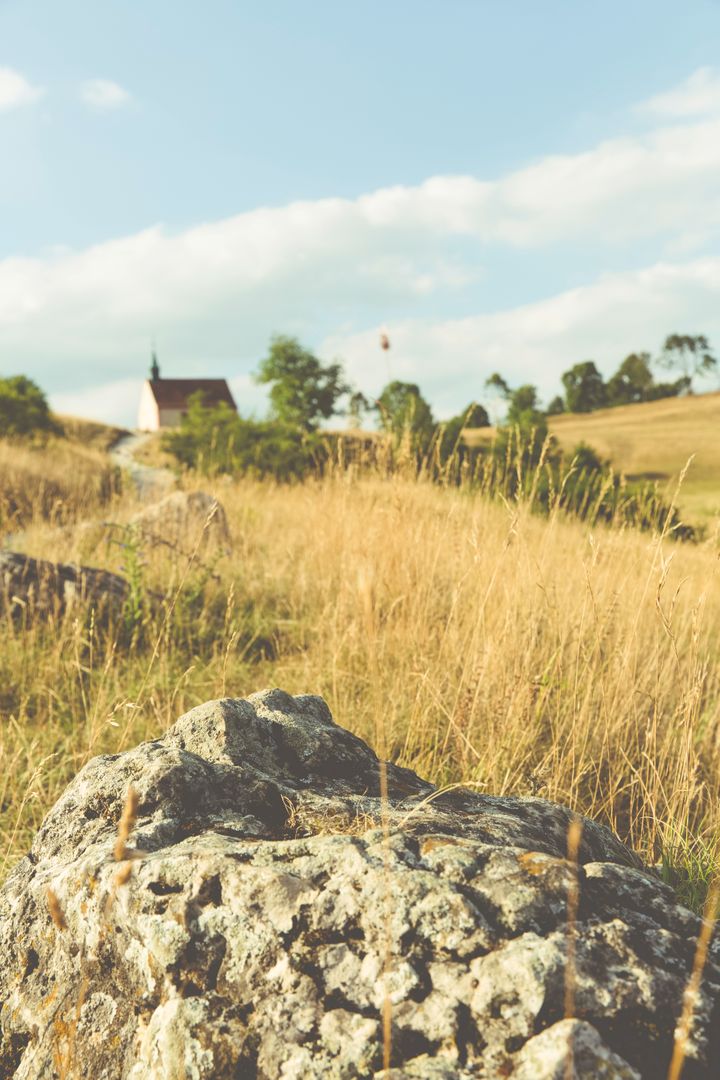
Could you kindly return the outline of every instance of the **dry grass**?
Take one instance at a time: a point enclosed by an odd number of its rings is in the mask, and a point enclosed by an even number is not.
[[[92,449],[106,451],[123,435],[128,433],[125,429],[81,418],[65,416],[56,416],[55,418],[67,439]]]
[[[235,538],[235,555],[205,569],[169,552],[146,565],[140,586],[162,588],[174,602],[139,626],[103,636],[85,615],[23,631],[0,623],[0,847],[9,865],[25,850],[44,813],[88,757],[161,734],[183,710],[212,697],[244,695],[268,685],[324,695],[338,721],[438,783],[470,782],[493,794],[542,794],[607,823],[652,862],[663,857],[682,866],[688,899],[698,902],[717,861],[714,841],[720,827],[720,690],[717,662],[720,622],[717,546],[678,545],[647,534],[583,526],[556,516],[536,518],[523,506],[504,506],[468,492],[395,478],[358,480],[346,475],[290,488],[244,481],[216,485]],[[72,536],[38,525],[25,540],[29,553],[62,559],[73,547]],[[127,552],[100,546],[93,561],[116,568]]]
[[[14,533],[39,521],[54,524],[81,520],[112,500],[119,489],[120,476],[103,451],[70,439],[53,438],[45,445],[34,446],[0,439],[0,533]]]
[[[720,514],[720,393],[710,393],[600,410],[589,414],[567,414],[549,418],[550,431],[569,453],[581,442],[589,444],[618,471],[632,477],[657,481],[661,490],[672,489],[673,481],[690,457],[694,458],[682,490],[679,504],[685,516],[693,523],[702,523]],[[465,432],[469,445],[478,445],[492,441],[495,428]]]

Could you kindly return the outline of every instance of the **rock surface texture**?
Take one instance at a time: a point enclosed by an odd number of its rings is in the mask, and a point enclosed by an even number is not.
[[[191,550],[198,544],[203,548],[219,547],[226,550],[230,550],[231,542],[226,514],[221,504],[210,494],[200,491],[188,492],[176,491],[134,515],[131,521],[149,541],[166,543]]]
[[[274,690],[243,700],[212,701],[185,714],[163,738],[87,764],[46,818],[29,855],[14,868],[0,895],[0,1077],[27,1080],[80,1076],[101,1080],[166,1080],[170,1078],[474,1078],[652,1080],[665,1077],[700,923],[607,829],[584,822],[578,869],[565,859],[570,813],[541,799],[494,798],[461,790],[440,794],[411,772],[388,765],[389,807],[383,816],[377,758],[363,742],[335,724],[323,700]],[[712,944],[687,1050],[683,1080],[717,1077],[720,1059],[720,953]],[[568,971],[568,899],[578,881],[573,964]],[[383,1008],[387,999],[391,1018],[391,1069],[383,1073]],[[127,841],[120,824],[129,788],[136,794],[137,816]],[[565,1018],[569,978],[574,1018]]]
[[[129,589],[124,579],[116,574],[93,568],[40,560],[16,552],[0,552],[0,613],[9,612],[12,617],[23,620],[38,616],[62,616],[79,600],[90,601],[100,612],[117,612],[122,608]]]

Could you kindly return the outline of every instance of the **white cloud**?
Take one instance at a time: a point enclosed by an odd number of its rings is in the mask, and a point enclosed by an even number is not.
[[[73,391],[58,392],[49,395],[50,405],[55,412],[61,415],[92,419],[110,424],[118,424],[122,426],[135,426],[142,382],[142,378],[128,378],[99,385],[92,385]]]
[[[377,325],[358,333],[329,334],[317,349],[324,358],[342,357],[350,379],[372,397],[391,377],[418,382],[440,418],[447,418],[477,399],[483,401],[485,377],[499,369],[511,384],[535,383],[547,401],[560,390],[560,374],[579,360],[594,359],[607,377],[630,351],[648,350],[656,355],[667,332],[705,333],[714,343],[720,340],[720,257],[711,257],[679,265],[661,263],[639,271],[611,274],[586,287],[572,289],[542,301],[492,313],[451,320],[405,319],[388,326],[392,349],[387,353],[380,349]],[[53,394],[50,401],[57,411],[131,426],[135,420],[141,380],[130,377],[79,391]],[[267,393],[247,373],[231,376],[230,383],[241,413],[262,415]],[[227,358],[183,373],[227,375],[233,372],[233,360]],[[146,341],[134,356],[150,356]],[[160,349],[161,369],[165,363]]]
[[[90,106],[96,109],[103,110],[116,109],[128,103],[132,97],[128,91],[116,82],[104,79],[92,79],[81,83],[80,94],[83,101]]]
[[[682,118],[712,114],[720,114],[720,72],[707,66],[696,71],[686,80],[670,91],[657,95],[642,103],[638,108],[640,112],[665,117]]]
[[[29,104],[39,99],[44,93],[43,88],[34,86],[20,73],[12,68],[0,67],[0,112]]]
[[[139,400],[143,377],[132,377],[101,384],[88,386],[75,390],[54,392],[48,396],[52,410],[60,415],[84,418],[131,428],[136,425]],[[261,417],[266,413],[268,399],[267,387],[257,385],[249,374],[234,376],[228,380],[238,408],[243,415]]]
[[[387,373],[373,336],[353,334],[398,312],[390,361],[398,377],[413,377],[431,390],[440,411],[460,407],[476,394],[486,372],[500,366],[514,380],[538,382],[549,394],[566,364],[588,356],[613,366],[630,349],[655,347],[667,331],[704,332],[719,342],[720,292],[716,259],[699,257],[720,240],[720,115],[661,125],[651,131],[606,141],[580,154],[551,156],[491,182],[468,176],[437,176],[416,186],[381,189],[354,199],[330,198],[259,209],[173,234],[160,225],[76,252],[60,248],[41,258],[10,258],[0,261],[0,353],[53,389],[97,383],[99,370],[113,386],[144,375],[150,338],[158,335],[161,363],[175,375],[213,374],[245,378],[275,330],[296,334],[311,343],[325,337],[327,354],[348,355],[355,379],[373,393]],[[524,250],[535,248],[556,259],[560,250],[572,267],[586,266],[586,253],[610,252],[616,265],[637,265],[640,243],[649,245],[648,270],[617,274],[536,304],[452,321],[421,320],[453,296],[453,311],[486,309],[485,282],[492,282],[493,254],[499,247],[523,269]]]
[[[404,320],[388,327],[392,346],[388,354],[380,351],[376,327],[356,335],[334,334],[322,343],[323,354],[343,356],[349,375],[368,393],[377,393],[389,377],[418,382],[441,417],[447,417],[484,395],[484,379],[497,369],[514,385],[530,381],[538,386],[547,401],[560,390],[560,374],[579,360],[594,359],[607,377],[629,352],[645,350],[657,355],[664,337],[671,332],[705,333],[712,342],[720,343],[720,257],[711,257],[679,265],[661,263],[639,271],[608,275],[588,287],[572,289],[542,301],[492,313],[444,321]]]

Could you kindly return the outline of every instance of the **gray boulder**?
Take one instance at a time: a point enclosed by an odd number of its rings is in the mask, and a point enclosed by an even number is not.
[[[220,548],[229,551],[231,547],[231,539],[225,512],[221,504],[210,494],[200,491],[189,492],[175,491],[131,517],[131,522],[145,539],[155,543],[166,544],[182,549],[193,549],[197,546],[203,549]]]
[[[665,1077],[700,921],[605,828],[585,820],[577,869],[565,859],[570,813],[541,799],[495,798],[462,790],[440,793],[408,770],[387,766],[388,805],[380,800],[379,761],[365,743],[335,724],[323,699],[274,690],[242,700],[211,701],[184,714],[163,738],[87,764],[47,816],[28,856],[15,867],[0,894],[0,1077],[25,1080],[89,1074],[98,1080],[164,1080],[168,1078],[475,1078],[649,1080]],[[687,1049],[684,1080],[715,1077],[720,1056],[720,954],[712,945]],[[568,971],[568,897],[579,880],[574,962]],[[390,1011],[391,1069],[383,1071],[383,1015]],[[568,978],[574,999],[574,1018],[564,1017]]]
[[[0,613],[9,613],[13,618],[24,621],[37,617],[62,616],[79,601],[92,603],[97,612],[105,614],[121,611],[129,589],[124,579],[116,574],[90,567],[39,560],[17,552],[0,551]]]

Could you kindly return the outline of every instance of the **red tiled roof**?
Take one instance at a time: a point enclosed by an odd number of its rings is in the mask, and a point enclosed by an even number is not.
[[[227,383],[226,379],[195,379],[161,378],[157,380],[149,380],[149,384],[159,408],[172,409],[187,409],[188,400],[190,396],[200,391],[204,392],[206,405],[212,407],[224,402],[236,411],[236,405]]]

